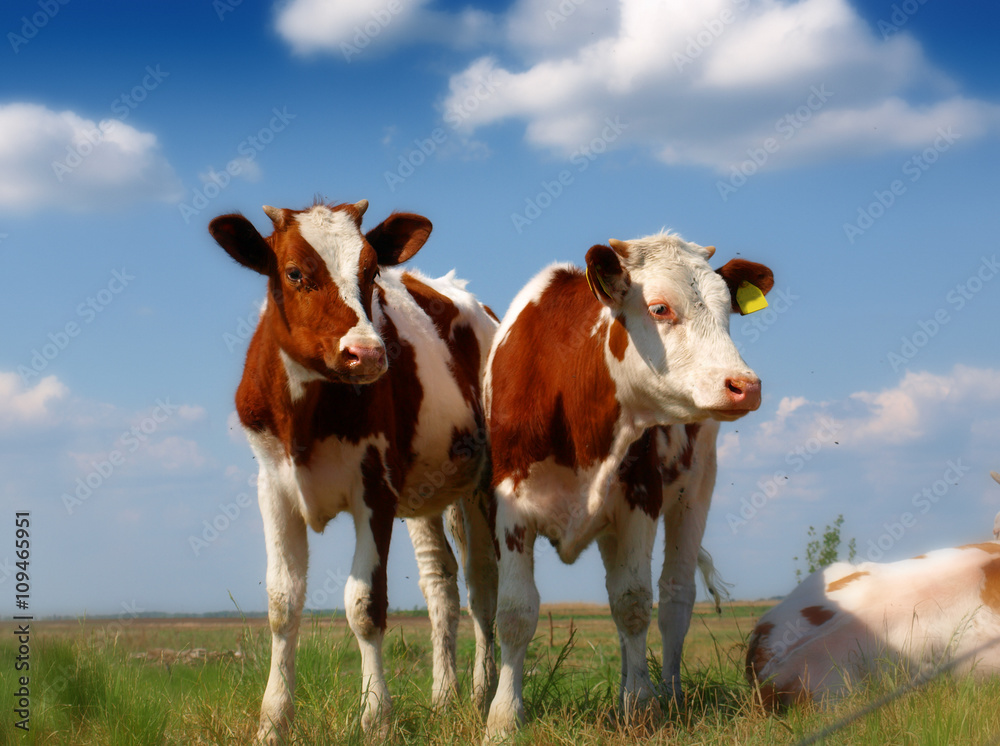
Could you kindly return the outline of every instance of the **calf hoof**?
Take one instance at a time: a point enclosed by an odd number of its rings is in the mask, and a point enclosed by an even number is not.
[[[497,708],[495,702],[489,714],[483,741],[484,746],[502,742],[514,735],[519,729],[525,716],[514,707]]]
[[[288,730],[287,726],[283,727],[279,727],[269,722],[260,724],[256,737],[253,742],[254,746],[278,746],[287,743],[287,736]]]
[[[387,703],[384,707],[367,707],[363,713],[361,721],[362,729],[366,736],[370,740],[387,740],[390,730],[390,714],[391,708]]]
[[[662,689],[664,701],[670,711],[682,711],[685,706],[685,697],[680,678],[678,677],[662,681]]]
[[[449,707],[456,698],[458,694],[458,689],[457,682],[453,682],[448,685],[440,689],[435,689],[432,694],[431,703],[432,710],[441,710]]]
[[[643,726],[655,722],[661,715],[661,708],[660,701],[655,692],[652,688],[642,687],[638,692],[625,692],[622,701],[622,713],[625,724],[631,727]]]

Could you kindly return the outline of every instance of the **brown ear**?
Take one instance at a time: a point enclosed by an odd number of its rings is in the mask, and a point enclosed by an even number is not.
[[[731,308],[733,313],[742,313],[737,303],[737,290],[743,282],[748,282],[756,286],[765,296],[773,287],[774,281],[772,271],[765,265],[741,259],[732,259],[716,271],[726,282],[731,294]]]
[[[268,275],[273,261],[273,255],[267,242],[247,219],[239,214],[229,214],[217,217],[210,222],[209,231],[218,244],[234,259],[241,264],[261,274]]]
[[[380,266],[392,266],[402,263],[417,253],[427,240],[432,230],[432,223],[424,216],[408,213],[394,213],[376,227],[367,232],[366,238],[376,252]]]
[[[593,245],[586,254],[586,277],[591,290],[597,299],[607,306],[616,310],[620,308],[629,289],[631,284],[630,276],[627,270],[622,266],[619,255],[610,246],[602,245]]]

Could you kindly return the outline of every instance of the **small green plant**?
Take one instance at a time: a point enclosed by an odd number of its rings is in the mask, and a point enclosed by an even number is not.
[[[839,560],[840,548],[842,540],[840,530],[845,518],[840,514],[831,525],[827,525],[821,537],[817,539],[815,527],[810,526],[807,532],[809,540],[806,546],[805,559],[807,569],[804,573],[801,568],[796,568],[796,582],[800,582],[804,574],[808,575]],[[856,540],[852,537],[847,543],[847,562],[853,562],[856,556]],[[799,563],[800,558],[796,556],[794,560]]]

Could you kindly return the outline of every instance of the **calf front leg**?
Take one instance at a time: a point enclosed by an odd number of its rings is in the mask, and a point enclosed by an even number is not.
[[[705,528],[716,476],[716,456],[715,445],[718,423],[706,423],[697,434],[690,470],[677,484],[665,484],[664,535],[664,563],[659,582],[658,624],[660,629],[663,647],[662,674],[667,693],[680,705],[684,704],[681,677],[681,665],[684,640],[689,627],[696,594],[695,576],[699,551]]]
[[[620,705],[627,720],[632,720],[656,694],[650,678],[646,656],[646,642],[652,615],[651,553],[655,535],[656,519],[637,509],[624,508],[627,514],[619,518],[616,534],[605,534],[597,539],[606,571],[606,581],[612,617],[618,630],[622,659],[622,680],[620,686]]]
[[[388,732],[391,701],[384,674],[382,647],[386,627],[388,603],[387,592],[387,563],[396,503],[395,495],[385,480],[386,473],[377,451],[372,446],[362,465],[365,492],[363,505],[356,506],[353,512],[356,534],[356,545],[350,576],[345,587],[345,606],[348,622],[358,641],[362,660],[362,692],[364,699],[362,729],[383,738]]]
[[[465,497],[448,511],[449,527],[460,551],[467,585],[469,609],[472,618],[476,642],[472,696],[474,704],[480,709],[486,706],[496,687],[497,675],[494,652],[494,623],[496,615],[498,576],[497,558],[494,547],[493,533],[488,521],[488,501],[492,498],[485,491],[477,491]]]
[[[533,548],[536,536],[535,526],[522,518],[499,494],[495,531],[499,555],[499,574],[497,616],[497,630],[501,647],[501,668],[496,693],[489,711],[486,734],[487,739],[501,738],[515,731],[525,718],[522,687],[524,663],[527,649],[537,627],[540,601],[534,578]]]
[[[300,620],[305,597],[308,559],[307,535],[305,522],[290,500],[273,488],[263,473],[258,481],[259,503],[263,521],[267,559],[267,572],[268,616],[272,637],[270,672],[262,702],[257,742],[269,744],[278,743],[284,739],[294,714],[295,656]]]
[[[432,706],[439,707],[447,704],[457,692],[456,660],[457,634],[460,605],[457,581],[458,568],[456,560],[445,535],[442,515],[407,519],[407,525],[415,553],[420,575],[420,586],[427,604],[431,627],[433,658],[433,673]]]

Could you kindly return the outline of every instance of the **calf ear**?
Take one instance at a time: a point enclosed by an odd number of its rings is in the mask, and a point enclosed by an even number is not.
[[[427,240],[432,230],[432,223],[424,216],[408,213],[394,213],[376,227],[367,232],[366,238],[376,252],[380,266],[392,266],[402,263],[417,253]]]
[[[622,266],[619,255],[610,247],[605,245],[594,245],[588,251],[586,257],[586,277],[591,290],[600,302],[615,310],[619,309],[622,305],[631,283],[630,276],[627,270]]]
[[[261,274],[269,275],[272,262],[272,252],[266,241],[251,223],[244,216],[237,214],[218,216],[209,223],[209,230],[216,242],[234,259],[241,264]]]
[[[774,282],[772,271],[764,265],[741,259],[732,259],[716,271],[726,281],[731,297],[731,308],[733,313],[742,313],[737,301],[737,290],[744,281],[756,286],[765,295],[772,289]]]

